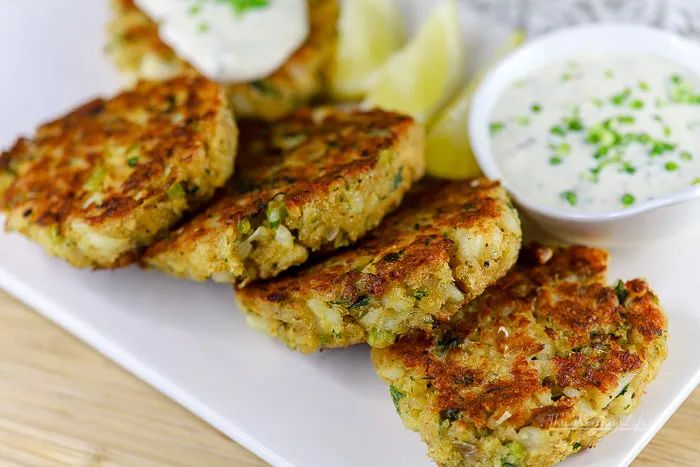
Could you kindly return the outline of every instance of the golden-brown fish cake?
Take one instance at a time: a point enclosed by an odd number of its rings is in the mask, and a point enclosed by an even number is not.
[[[323,348],[340,347],[366,342],[373,346],[391,345],[397,337],[415,328],[431,329],[435,320],[446,320],[464,304],[506,273],[515,261],[520,246],[521,234],[519,219],[504,190],[495,182],[480,180],[456,182],[425,180],[417,185],[407,196],[401,207],[354,247],[272,280],[254,283],[237,292],[239,302],[248,315],[249,324],[283,340],[289,347],[307,353]]]
[[[223,193],[203,212],[162,241],[149,248],[143,262],[176,276],[199,280],[211,278],[217,281],[245,283],[258,278],[273,277],[289,267],[305,262],[311,251],[333,249],[350,244],[379,223],[385,214],[398,206],[404,194],[424,172],[424,133],[422,127],[409,117],[379,110],[360,111],[321,108],[302,110],[276,123],[240,122],[241,134],[236,174]]]
[[[190,208],[211,198],[215,190],[223,185],[232,173],[237,141],[237,130],[221,86],[200,77],[183,77],[163,82],[141,82],[133,89],[106,100],[97,98],[60,118],[39,127],[32,139],[19,139],[11,149],[0,156],[0,191],[3,209],[7,212],[6,227],[8,231],[19,231],[39,243],[51,254],[61,257],[77,267],[108,268],[121,266],[134,260],[138,251],[169,229]]]
[[[518,265],[505,277],[431,334],[416,330],[387,349],[373,349],[372,357],[379,375],[390,384],[390,394],[406,427],[419,433],[428,445],[430,457],[440,466],[485,466],[502,465],[522,467],[551,465],[589,446],[615,427],[622,417],[635,409],[647,384],[653,379],[666,354],[667,321],[656,297],[643,280],[637,279],[608,288],[604,283],[608,257],[604,251],[585,247],[552,248],[538,245],[523,248]]]
[[[325,90],[329,65],[335,49],[338,0],[309,0],[310,33],[306,40],[299,49],[292,54],[285,64],[269,76],[249,83],[225,84],[227,94],[238,117],[251,117],[273,120],[290,113],[320,94]],[[176,56],[174,51],[160,40],[156,23],[138,9],[132,0],[113,0],[114,17],[109,26],[111,41],[107,48],[118,67],[141,78],[156,79],[172,76],[179,73],[192,71],[190,66]]]

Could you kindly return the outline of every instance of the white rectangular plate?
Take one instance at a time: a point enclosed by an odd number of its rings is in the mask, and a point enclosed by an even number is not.
[[[374,375],[365,345],[305,357],[289,351],[274,340],[248,329],[233,301],[231,288],[222,285],[188,283],[134,268],[111,272],[78,271],[44,254],[38,247],[17,235],[0,234],[0,285],[101,352],[139,376],[269,462],[281,466],[430,466],[419,436],[404,430],[391,402],[386,386]],[[106,5],[94,0],[72,1],[70,7],[57,0],[34,0],[30,2],[5,2],[0,20],[0,110],[0,145],[7,146],[20,132],[29,133],[35,125],[96,94],[115,91],[121,81],[101,54]],[[700,380],[700,311],[698,303],[700,251],[699,232],[634,250],[614,252],[611,278],[648,277],[664,303],[670,318],[669,356],[636,413],[597,446],[566,461],[565,466],[627,466]],[[493,37],[494,26],[471,17],[464,20],[481,28],[474,36]]]

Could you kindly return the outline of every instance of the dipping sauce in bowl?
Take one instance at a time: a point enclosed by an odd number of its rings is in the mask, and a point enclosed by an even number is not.
[[[514,82],[501,93],[492,109],[490,117],[490,144],[494,160],[501,169],[503,178],[516,191],[542,205],[562,210],[590,213],[601,213],[619,211],[700,184],[700,76],[676,62],[651,54],[585,54],[551,63]]]

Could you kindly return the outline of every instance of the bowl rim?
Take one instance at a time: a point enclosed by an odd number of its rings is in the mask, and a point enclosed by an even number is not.
[[[700,185],[688,187],[627,208],[610,211],[591,213],[564,210],[543,205],[509,184],[504,178],[490,148],[488,133],[488,117],[497,97],[507,85],[511,84],[530,72],[552,62],[583,52],[600,53],[600,49],[593,47],[590,41],[605,41],[607,45],[612,44],[612,52],[622,52],[626,49],[634,49],[640,53],[660,56],[678,63],[700,75],[700,45],[671,32],[649,26],[624,23],[608,22],[567,27],[545,34],[527,42],[507,55],[483,77],[473,96],[469,113],[468,131],[475,159],[487,177],[500,180],[502,184],[522,207],[537,214],[577,223],[599,222],[626,218],[650,211],[700,198]],[[520,67],[520,62],[527,62],[527,71],[512,72]],[[527,61],[534,58],[537,63],[533,65]],[[681,54],[686,60],[680,59]]]

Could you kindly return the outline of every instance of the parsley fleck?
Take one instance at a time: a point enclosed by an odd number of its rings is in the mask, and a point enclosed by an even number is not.
[[[634,204],[636,200],[636,199],[633,195],[629,193],[626,193],[621,196],[621,202],[623,206],[628,207]]]
[[[667,162],[666,162],[664,166],[665,170],[671,172],[678,170],[680,167],[678,164],[678,163],[671,161]]]
[[[626,288],[625,284],[622,280],[618,280],[615,285],[614,289],[617,297],[620,304],[624,304],[625,301],[628,296],[628,292]]]
[[[583,125],[580,119],[579,119],[575,117],[567,121],[568,130],[573,131],[580,131],[583,129]]]
[[[643,109],[645,104],[644,103],[643,101],[639,99],[634,99],[630,104],[630,105],[633,109],[638,110]]]
[[[557,136],[564,136],[566,135],[566,131],[561,126],[557,125],[550,128],[550,133]]]
[[[180,182],[177,182],[173,184],[167,189],[167,196],[171,199],[175,199],[180,198],[185,196],[186,192],[183,186]]]
[[[136,166],[138,163],[138,157],[135,156],[130,158],[127,161],[128,166],[132,168],[136,167]]]
[[[505,127],[504,123],[498,122],[491,122],[489,126],[489,130],[491,135],[494,136],[502,131]]]
[[[612,96],[610,99],[611,103],[618,106],[623,104],[630,96],[631,95],[631,91],[628,87],[621,92],[617,94]]]
[[[582,445],[578,442],[574,442],[572,446],[573,450],[575,450],[575,451],[580,449]]]
[[[576,206],[577,202],[577,195],[575,192],[571,191],[566,191],[562,193],[561,192],[561,197],[569,204],[572,206]]]
[[[535,103],[531,105],[531,111],[534,113],[540,113],[542,110],[541,104]]]
[[[676,144],[660,141],[656,141],[652,143],[652,147],[649,153],[653,156],[657,156],[662,154],[665,152],[671,151],[676,148]]]
[[[421,289],[414,291],[413,296],[418,300],[420,300],[428,296],[428,292],[424,290],[419,290]]]
[[[220,3],[225,3],[230,5],[230,6],[237,15],[241,15],[249,10],[256,9],[260,9],[269,6],[269,0],[216,0]]]
[[[549,160],[550,165],[559,165],[562,163],[562,159],[560,157],[556,156],[552,156]]]

